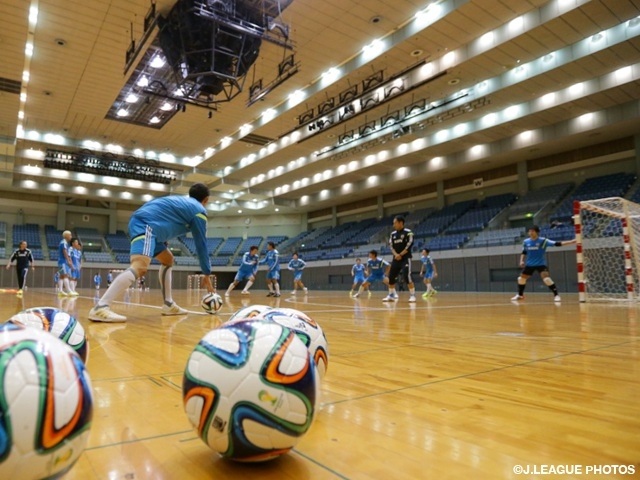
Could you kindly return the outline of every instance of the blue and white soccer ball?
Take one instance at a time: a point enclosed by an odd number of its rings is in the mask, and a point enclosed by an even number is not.
[[[12,316],[9,321],[49,332],[69,345],[80,357],[86,365],[89,353],[89,346],[87,337],[83,327],[79,321],[73,316],[57,308],[51,307],[38,307],[28,309],[20,312]]]
[[[223,301],[221,296],[216,293],[208,293],[203,296],[201,302],[201,306],[204,310],[206,312],[213,315],[219,311],[223,305]]]
[[[266,305],[251,305],[242,308],[237,311],[229,318],[228,322],[240,319],[248,319],[261,316],[265,312],[273,309],[274,308]]]
[[[319,380],[314,362],[303,343],[293,331],[274,322],[254,319],[247,319],[226,323],[204,336],[190,355],[183,377],[183,397],[185,412],[200,437],[210,448],[229,459],[248,462],[265,461],[287,453],[308,431],[314,420],[319,400]]]
[[[88,439],[92,420],[93,404],[90,378],[83,362],[71,347],[49,333],[16,323],[8,322],[0,326],[0,478],[27,480],[59,477],[72,468],[84,449]]]

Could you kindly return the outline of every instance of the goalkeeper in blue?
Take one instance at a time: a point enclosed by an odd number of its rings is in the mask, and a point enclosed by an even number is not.
[[[159,272],[161,290],[164,300],[161,311],[162,315],[183,315],[189,312],[180,307],[173,301],[171,283],[174,258],[167,245],[167,241],[190,232],[193,236],[201,271],[204,275],[204,285],[210,293],[214,291],[209,277],[211,273],[209,255],[206,238],[207,228],[207,211],[205,207],[209,200],[209,188],[200,182],[191,186],[188,197],[175,195],[162,197],[149,201],[132,214],[128,227],[131,240],[130,251],[130,267],[116,277],[98,303],[89,313],[89,320],[101,322],[125,322],[126,317],[112,311],[110,307],[115,298],[124,292],[142,276],[146,274],[152,258],[156,258],[161,264]]]
[[[524,292],[527,280],[532,276],[534,272],[539,272],[541,279],[553,294],[555,302],[560,302],[561,300],[557,287],[549,275],[546,259],[546,249],[550,246],[562,246],[576,243],[576,239],[565,241],[555,241],[539,236],[540,229],[537,225],[533,225],[528,229],[529,238],[525,239],[523,243],[523,249],[520,258],[520,266],[523,270],[518,278],[518,293],[511,299],[515,301],[524,299]]]
[[[300,259],[298,253],[293,253],[292,258],[288,264],[288,269],[292,271],[294,276],[293,279],[293,289],[292,294],[295,295],[298,287],[306,294],[308,291],[307,287],[305,287],[302,281],[302,277],[303,271],[306,266],[306,262],[304,260]]]

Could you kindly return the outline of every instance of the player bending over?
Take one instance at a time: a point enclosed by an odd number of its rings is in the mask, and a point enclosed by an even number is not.
[[[193,235],[201,270],[204,275],[204,285],[211,294],[214,290],[210,280],[210,262],[206,238],[207,226],[207,211],[205,207],[209,200],[209,188],[200,182],[191,186],[188,197],[180,196],[166,196],[149,201],[133,213],[128,226],[131,240],[130,253],[131,264],[128,269],[116,277],[98,303],[89,313],[89,319],[93,321],[110,322],[124,322],[127,318],[110,310],[110,306],[116,297],[127,290],[139,277],[146,274],[152,258],[160,260],[159,280],[164,301],[161,314],[166,315],[177,315],[186,314],[187,310],[181,308],[172,300],[171,276],[174,257],[165,242],[189,232]]]

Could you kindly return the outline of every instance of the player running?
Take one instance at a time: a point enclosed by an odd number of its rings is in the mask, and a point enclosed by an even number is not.
[[[426,291],[421,295],[425,298],[436,294],[437,292],[432,285],[432,280],[438,276],[437,270],[435,264],[433,260],[429,254],[430,253],[428,249],[424,248],[422,252],[421,260],[422,264],[420,272],[420,276],[423,277],[423,280],[426,287]]]
[[[269,290],[268,297],[280,297],[280,290],[279,281],[280,275],[279,254],[275,247],[275,242],[269,241],[267,245],[267,252],[265,258],[258,262],[260,264],[266,264],[268,268],[266,279]]]
[[[249,251],[245,252],[242,258],[242,261],[233,282],[229,286],[224,296],[229,296],[232,290],[243,280],[247,280],[246,284],[241,293],[243,295],[249,295],[249,290],[255,281],[255,269],[258,262],[258,246],[251,246]]]
[[[351,274],[354,280],[349,295],[352,296],[354,295],[354,290],[356,290],[357,286],[365,281],[366,267],[362,262],[360,258],[357,258],[354,265],[352,267]],[[369,296],[371,293],[369,290]]]
[[[361,285],[358,292],[353,295],[353,298],[358,298],[365,289],[369,288],[371,284],[377,281],[381,281],[385,284],[388,284],[388,278],[386,275],[389,269],[390,263],[381,258],[378,258],[378,252],[372,249],[369,253],[369,258],[367,264],[367,268],[369,275]]]
[[[301,279],[303,271],[306,266],[306,262],[300,258],[297,252],[292,254],[292,258],[288,264],[288,269],[292,271],[294,276],[293,281],[293,288],[292,295],[295,295],[298,287],[306,293],[309,291],[304,285]]]

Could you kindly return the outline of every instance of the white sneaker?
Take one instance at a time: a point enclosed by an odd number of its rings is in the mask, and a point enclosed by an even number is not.
[[[555,295],[554,297],[554,301],[556,302],[560,302],[561,301],[561,297],[559,295]]]
[[[79,296],[80,294],[76,291],[72,291],[68,293],[70,294],[68,295],[73,296]]]
[[[520,300],[524,299],[524,296],[522,295],[516,294],[515,296],[510,299],[513,300]]]
[[[225,291],[225,296],[230,296],[230,292],[229,291]]]
[[[357,298],[359,297],[359,293],[356,293],[352,295],[352,298]]]
[[[393,302],[397,301],[398,297],[397,296],[393,294],[389,294],[388,296],[383,298],[382,301],[385,302]]]
[[[410,296],[408,301],[411,303],[415,303],[416,302],[416,298],[415,295],[412,295]]]
[[[162,315],[183,315],[188,313],[188,310],[179,307],[174,301],[171,306],[167,306],[165,303],[162,307]]]
[[[88,316],[89,320],[97,322],[113,323],[126,322],[126,317],[122,315],[117,314],[108,307],[97,308],[93,307],[90,311]]]
[[[241,293],[241,295],[250,295],[250,292],[246,290],[242,290]]]
[[[306,287],[305,286],[303,290],[305,294],[308,292],[308,288]]]
[[[295,290],[291,292],[292,295],[296,295],[296,291]]]

